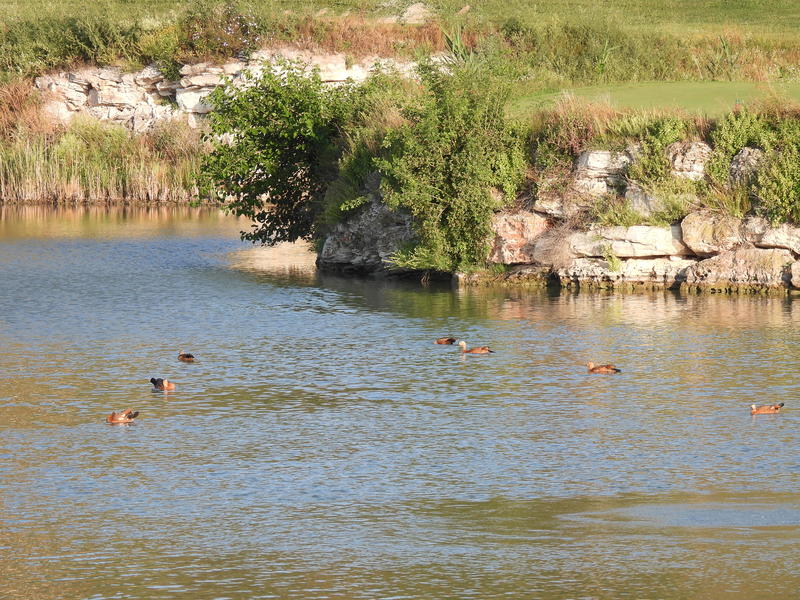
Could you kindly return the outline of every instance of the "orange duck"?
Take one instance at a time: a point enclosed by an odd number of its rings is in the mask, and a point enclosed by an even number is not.
[[[138,411],[132,413],[132,409],[126,409],[118,413],[113,412],[106,418],[106,422],[112,424],[123,424],[132,423],[139,413]]]
[[[784,405],[782,401],[780,404],[764,405],[758,406],[754,404],[751,405],[751,415],[764,414],[775,414],[779,412]]]
[[[195,361],[195,358],[193,354],[189,353],[180,352],[178,356],[178,360],[182,362],[191,363]]]
[[[616,368],[613,364],[596,365],[592,362],[587,363],[588,373],[593,374],[613,374],[620,373],[621,369]]]
[[[459,347],[460,346],[462,354],[486,354],[494,352],[488,346],[478,347],[467,349],[467,344],[464,340],[458,342]]]
[[[162,391],[170,391],[175,389],[175,384],[166,379],[158,378],[151,378],[150,381],[153,386],[155,390]]]
[[[444,338],[439,338],[435,340],[434,344],[447,345],[452,345],[456,343],[457,339],[453,337],[442,337]]]

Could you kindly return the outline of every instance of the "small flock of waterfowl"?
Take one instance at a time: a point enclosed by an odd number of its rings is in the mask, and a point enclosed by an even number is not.
[[[445,345],[459,344],[462,354],[488,354],[494,352],[487,346],[483,346],[467,349],[467,345],[465,341],[452,337],[442,337],[435,340],[434,344]],[[621,373],[621,369],[612,364],[595,365],[592,361],[586,364],[588,374],[616,374]],[[774,414],[779,413],[784,404],[783,402],[778,404],[764,405],[758,406],[754,404],[751,405],[751,415],[768,414]]]
[[[106,417],[106,422],[110,424],[128,424],[133,423],[135,418],[139,415],[139,411],[133,411],[129,408],[117,413],[114,411]],[[161,378],[150,378],[150,382],[153,386],[153,391],[170,391],[175,390],[175,384],[167,379]],[[177,358],[180,362],[191,363],[195,362],[195,358],[193,354],[189,353],[180,352]]]
[[[451,337],[436,338],[434,343],[440,345],[458,345],[462,355],[485,355],[495,352],[487,346],[478,346],[468,349],[466,341]],[[118,412],[113,412],[105,418],[108,424],[130,424],[139,415],[139,411],[133,412],[131,408]],[[621,369],[612,364],[595,365],[592,361],[586,364],[588,374],[607,374],[611,375],[621,373]],[[772,414],[779,413],[784,404],[782,403],[767,405],[751,405],[751,415]],[[164,378],[150,378],[150,382],[153,386],[154,391],[171,391],[175,389],[175,384]],[[195,358],[193,354],[181,352],[177,357],[179,361],[189,363],[195,362]]]

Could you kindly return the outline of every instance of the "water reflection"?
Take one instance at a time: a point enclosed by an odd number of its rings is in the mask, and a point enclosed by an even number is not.
[[[238,221],[215,214],[167,215],[67,218],[37,212],[0,221],[0,596],[12,598],[450,598],[727,598],[794,597],[799,583],[792,554],[798,538],[800,468],[795,460],[797,305],[791,298],[550,293],[524,290],[453,289],[449,286],[319,275],[305,246],[253,249],[237,240]],[[496,355],[462,358],[456,349],[431,343],[444,334],[492,346]],[[142,411],[133,427],[109,427],[105,415],[127,407]],[[619,377],[587,376],[586,361],[615,361],[624,371]],[[785,414],[752,418],[748,404],[787,401]],[[176,392],[152,394],[149,377],[174,379]],[[194,365],[176,361],[180,349],[199,357]]]

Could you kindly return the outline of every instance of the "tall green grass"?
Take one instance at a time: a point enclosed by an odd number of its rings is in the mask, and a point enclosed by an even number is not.
[[[0,142],[0,202],[87,202],[120,201],[153,203],[160,202],[190,202],[198,199],[195,182],[202,150],[199,135],[179,122],[166,123],[147,134],[132,134],[123,128],[77,117],[67,128],[48,132],[20,129]]]

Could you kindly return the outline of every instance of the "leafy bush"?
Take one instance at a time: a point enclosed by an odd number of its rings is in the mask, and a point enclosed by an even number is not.
[[[629,178],[639,182],[645,186],[667,180],[670,176],[670,165],[667,155],[667,147],[671,144],[685,139],[688,124],[685,120],[678,117],[659,117],[652,121],[645,129],[639,140],[639,144],[634,161],[628,169]]]
[[[231,211],[255,220],[254,230],[242,234],[244,239],[268,244],[314,238],[317,224],[316,218],[328,185],[335,178],[338,155],[337,139],[342,125],[350,119],[353,107],[351,86],[325,88],[316,70],[308,73],[305,64],[284,62],[271,69],[265,69],[260,76],[250,75],[243,87],[221,86],[208,97],[215,110],[209,115],[210,133],[207,139],[214,147],[204,161],[203,169],[206,181]]]
[[[718,121],[710,136],[713,152],[706,166],[706,171],[711,180],[719,186],[727,186],[731,160],[744,146],[753,146],[763,148],[771,147],[774,136],[774,132],[769,131],[768,123],[762,115],[751,110],[746,107],[741,107],[728,114]]]
[[[507,85],[491,80],[489,73],[476,77],[474,68],[452,67],[446,71],[427,62],[419,70],[427,94],[417,106],[406,111],[410,123],[389,131],[384,141],[385,157],[375,162],[386,179],[385,200],[389,206],[407,210],[414,216],[420,242],[417,246],[397,255],[394,260],[398,266],[441,271],[457,270],[483,264],[487,255],[492,212],[503,204],[503,199],[514,199],[526,164],[523,133],[508,124],[502,112],[510,90]],[[489,193],[493,187],[499,194]]]
[[[780,151],[773,151],[768,154],[757,172],[755,184],[756,193],[760,203],[759,212],[765,216],[774,224],[782,222],[800,223],[800,146],[789,146]]]

